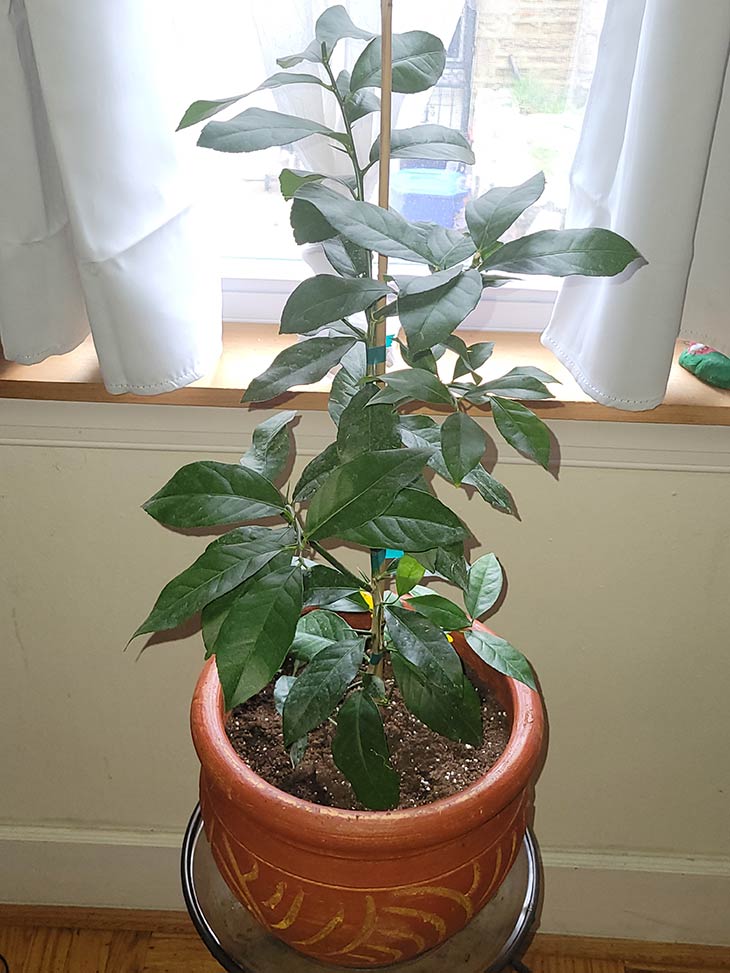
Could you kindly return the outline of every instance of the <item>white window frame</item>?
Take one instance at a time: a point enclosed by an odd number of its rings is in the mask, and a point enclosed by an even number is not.
[[[223,319],[227,322],[279,324],[283,307],[288,297],[297,285],[308,273],[301,273],[304,263],[294,260],[226,258],[223,263],[222,277],[223,295]],[[560,283],[553,277],[533,277],[499,287],[484,289],[478,306],[468,317],[462,326],[474,330],[529,332],[541,332],[547,326]]]

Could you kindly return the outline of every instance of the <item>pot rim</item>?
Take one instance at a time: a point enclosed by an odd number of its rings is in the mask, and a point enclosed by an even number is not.
[[[346,852],[355,848],[361,854],[365,844],[381,850],[389,844],[402,846],[404,838],[412,849],[447,841],[474,829],[504,809],[527,787],[539,761],[543,741],[544,717],[541,695],[524,684],[489,667],[473,653],[460,633],[455,633],[469,656],[469,666],[481,678],[486,668],[505,685],[512,704],[512,729],[505,750],[484,775],[457,793],[417,807],[385,811],[355,810],[326,807],[289,794],[263,779],[236,753],[225,732],[223,695],[213,657],[207,661],[198,680],[191,708],[191,728],[194,745],[206,777],[242,808],[260,819],[266,828],[301,845],[320,847],[325,843],[331,851]]]

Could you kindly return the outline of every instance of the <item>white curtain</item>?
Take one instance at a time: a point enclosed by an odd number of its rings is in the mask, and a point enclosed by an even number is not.
[[[586,393],[605,405],[635,411],[653,408],[663,400],[677,336],[701,340],[730,355],[730,188],[730,82],[722,101],[730,44],[730,2],[726,0],[609,0],[593,83],[571,178],[571,203],[565,225],[610,227],[628,238],[643,253],[649,265],[615,279],[569,278],[564,284],[542,342],[567,366]]]
[[[115,0],[7,0],[0,21],[0,333],[6,359],[29,364],[76,347],[91,329],[106,387],[113,393],[153,394],[185,385],[212,369],[220,353],[220,283],[216,257],[187,176],[192,143],[174,132],[183,110],[197,93],[186,88],[194,51],[180,39],[191,35],[200,10],[171,0]]]

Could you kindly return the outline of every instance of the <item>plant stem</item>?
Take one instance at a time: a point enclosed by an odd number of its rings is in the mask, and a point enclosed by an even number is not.
[[[383,599],[384,589],[382,579],[373,576],[372,590],[373,604],[370,650],[368,671],[382,679],[384,659],[384,603]]]
[[[356,198],[361,201],[364,200],[364,186],[363,171],[360,169],[356,151],[352,127],[347,115],[343,98],[338,90],[335,77],[330,65],[328,57],[323,62],[326,71],[331,83],[331,90],[337,100],[341,113],[346,132],[350,141],[350,146],[347,151],[353,166],[357,189]]]
[[[311,547],[326,560],[337,570],[344,575],[361,586],[365,583],[362,580],[357,578],[354,574],[317,542],[310,539],[308,542]]]

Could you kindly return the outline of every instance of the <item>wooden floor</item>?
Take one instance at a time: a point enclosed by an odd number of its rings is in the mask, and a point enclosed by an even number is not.
[[[0,905],[0,954],[6,961],[9,973],[220,973],[220,968],[203,947],[185,914]],[[523,960],[534,973],[722,973],[730,970],[730,948],[543,935],[538,934]],[[6,972],[0,961],[0,973]]]

